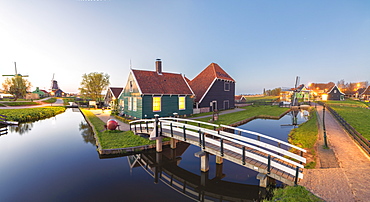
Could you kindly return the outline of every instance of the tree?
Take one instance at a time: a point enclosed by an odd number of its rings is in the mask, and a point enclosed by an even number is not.
[[[82,77],[83,79],[81,83],[80,93],[83,97],[92,99],[92,100],[100,102],[103,98],[102,93],[103,90],[107,89],[110,83],[109,80],[109,75],[103,73],[93,72],[88,74],[84,74]]]
[[[30,90],[31,86],[32,86],[30,82],[19,75],[15,75],[15,76],[11,78],[7,78],[2,85],[5,91],[8,93],[13,95],[15,99],[13,100],[15,101],[19,98],[23,98],[25,97],[28,90]]]

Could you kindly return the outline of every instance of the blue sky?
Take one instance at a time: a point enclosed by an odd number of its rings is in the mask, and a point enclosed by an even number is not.
[[[177,0],[160,1],[120,0],[94,1],[62,0],[0,0],[0,75],[14,73],[14,62],[17,62],[18,72],[31,76],[27,79],[33,84],[33,88],[50,89],[53,72],[61,89],[67,92],[77,92],[84,73],[103,72],[110,75],[111,86],[124,86],[129,72],[131,59],[132,68],[154,70],[155,58],[161,58],[163,62],[163,71],[181,73],[192,79],[212,62],[217,63],[236,80],[236,93],[262,93],[263,88],[290,87],[294,85],[296,76],[300,76],[301,83],[338,81],[343,79],[347,82],[370,81],[370,1],[365,0],[361,1],[352,0],[344,1],[285,1],[243,0],[225,1],[197,0],[193,1]],[[0,77],[0,83],[6,78]]]

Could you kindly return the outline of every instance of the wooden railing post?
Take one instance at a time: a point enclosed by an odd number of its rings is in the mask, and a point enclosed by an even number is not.
[[[183,126],[183,136],[185,142],[186,140],[186,129],[184,124]]]
[[[268,158],[267,171],[269,175],[271,171],[271,155],[268,155]]]
[[[243,151],[242,154],[242,162],[244,166],[245,164],[245,146],[243,146],[242,151]]]
[[[201,138],[202,134],[202,133],[200,129],[198,130],[199,136],[199,146],[203,145],[202,144],[202,136]]]
[[[203,149],[205,149],[205,133],[203,131],[202,136],[202,141]]]
[[[296,171],[295,180],[294,184],[297,185],[298,183],[299,169],[298,165],[296,168]]]
[[[223,142],[223,138],[220,139],[221,147],[221,152],[220,150],[221,153],[222,158],[224,155],[224,149]]]
[[[148,125],[148,121],[146,121],[146,125],[147,133],[149,133]]]
[[[173,130],[172,121],[170,124],[171,137],[173,137]]]

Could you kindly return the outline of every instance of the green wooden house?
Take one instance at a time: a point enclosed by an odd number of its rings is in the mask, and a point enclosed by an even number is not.
[[[153,118],[156,113],[161,117],[174,116],[174,112],[181,116],[193,114],[193,104],[194,94],[187,82],[185,78],[182,74],[170,73],[162,72],[162,61],[157,58],[156,65],[156,71],[137,70],[131,69],[126,85],[121,93],[119,97],[119,111],[121,115],[139,119],[144,118]]]

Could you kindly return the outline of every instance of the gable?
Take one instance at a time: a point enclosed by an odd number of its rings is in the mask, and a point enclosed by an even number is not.
[[[212,63],[207,67],[192,80],[189,83],[194,93],[195,93],[196,97],[195,101],[197,102],[201,101],[206,94],[206,93],[211,87],[216,80],[223,80],[236,83],[235,82],[235,80],[224,71],[219,65],[215,63]]]

